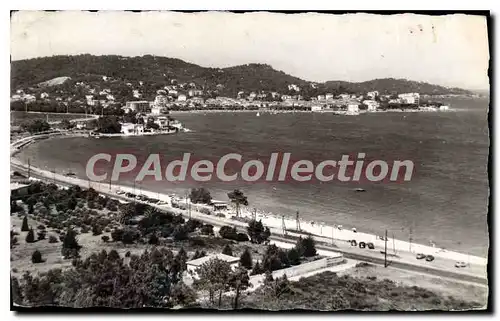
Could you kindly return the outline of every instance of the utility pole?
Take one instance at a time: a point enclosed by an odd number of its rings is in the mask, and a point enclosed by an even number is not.
[[[300,223],[299,212],[298,210],[296,213],[296,227],[297,231],[301,231]]]
[[[285,218],[283,214],[282,216],[282,227],[283,235],[286,236],[287,234],[285,222]]]
[[[409,240],[409,252],[411,253],[412,237],[412,228],[410,225]]]
[[[28,180],[30,177],[31,169],[30,162],[30,158],[28,158]]]
[[[386,228],[385,232],[385,236],[384,240],[385,242],[384,259],[384,267],[387,267],[387,233],[388,235],[387,230]]]
[[[334,233],[335,227],[336,226],[332,225],[332,247],[334,244]]]
[[[111,181],[111,177],[110,175],[109,182],[109,191],[111,191],[112,187],[111,189],[112,186]]]
[[[396,254],[395,245],[395,240],[394,233],[392,233],[393,243],[393,250],[394,254]]]
[[[53,169],[52,173],[53,171],[53,182],[55,185],[55,169]]]

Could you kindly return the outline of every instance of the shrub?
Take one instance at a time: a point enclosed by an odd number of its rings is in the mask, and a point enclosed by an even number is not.
[[[49,243],[57,243],[58,241],[56,236],[52,235],[50,235],[49,238]]]
[[[206,235],[214,235],[213,226],[214,225],[206,224],[204,225],[203,225],[200,231],[201,234]]]
[[[116,242],[121,241],[124,233],[125,232],[121,229],[116,229],[111,232],[111,236],[113,240],[114,241]]]
[[[33,252],[32,257],[32,263],[41,263],[43,262],[42,255],[38,250],[37,250]]]
[[[110,238],[108,237],[110,236],[105,235],[104,234],[101,238],[103,242],[106,242],[104,243],[108,242]]]
[[[236,240],[239,242],[245,242],[249,241],[249,238],[247,234],[243,233],[238,233],[237,236]]]
[[[94,224],[92,227],[92,234],[95,236],[102,234],[102,230],[101,226],[97,225],[99,224]]]
[[[29,229],[29,230],[26,237],[26,242],[29,243],[34,243],[35,241],[34,233],[32,229]]]
[[[44,230],[47,228],[43,225],[40,225],[36,228],[40,230]]]
[[[231,248],[229,244],[225,244],[227,245],[223,248],[222,253],[223,254],[231,256],[233,256],[232,248]]]
[[[178,225],[174,230],[173,234],[174,240],[178,241],[187,240],[188,238],[188,231],[186,227],[182,225]]]
[[[131,252],[129,251],[127,251],[125,255],[126,258],[127,256],[127,258],[131,256]]]
[[[133,244],[138,238],[139,237],[139,233],[137,231],[130,229],[126,229],[128,230],[124,230],[121,241],[125,244]]]
[[[46,237],[46,231],[42,230],[43,231],[38,231],[37,236],[38,234],[38,240],[44,240]]]
[[[204,239],[203,238],[199,238],[195,237],[196,238],[192,238],[189,240],[191,245],[194,246],[198,246],[202,247],[206,245],[206,243]]]
[[[152,233],[149,238],[148,243],[153,245],[157,245],[159,241],[158,236],[157,238],[156,233]]]
[[[300,263],[300,255],[296,248],[292,248],[287,252],[288,260],[291,265],[299,265]]]

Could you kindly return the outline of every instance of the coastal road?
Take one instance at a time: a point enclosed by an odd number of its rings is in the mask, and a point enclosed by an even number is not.
[[[432,262],[427,262],[424,260],[417,260],[413,254],[401,252],[394,256],[388,251],[388,258],[389,266],[406,270],[434,275],[484,285],[488,284],[485,266],[471,265],[468,267],[459,269],[455,267],[455,261],[441,258],[437,258]],[[331,239],[314,236],[315,240],[318,242],[316,247],[320,253],[331,251],[343,253],[346,258],[380,265],[384,265],[384,254],[381,253],[379,247],[373,250],[361,249],[358,247],[352,247],[349,243],[339,240],[334,240],[334,246],[331,245]],[[226,225],[234,226],[241,231],[246,231],[246,223],[225,218],[212,216],[191,210],[191,217],[218,227]],[[78,185],[84,188],[88,188],[88,184],[83,184],[81,180],[74,179],[75,183],[68,182],[69,177],[63,180],[58,177],[61,175],[54,175],[53,177],[45,176],[32,170],[30,176],[44,181],[51,182],[64,186]],[[287,237],[281,236],[282,231],[275,228],[271,228],[271,240],[274,241],[288,244],[291,248],[295,243],[297,238],[304,235],[291,232],[287,232]],[[104,188],[98,188],[97,191],[101,194],[117,199],[129,202],[133,200],[121,195],[117,195],[113,189],[110,191]],[[148,204],[162,210],[169,209],[188,218],[189,215],[187,210],[182,210],[163,205]],[[27,173],[27,169],[24,165],[16,164],[11,162],[11,167],[16,170],[22,173]]]

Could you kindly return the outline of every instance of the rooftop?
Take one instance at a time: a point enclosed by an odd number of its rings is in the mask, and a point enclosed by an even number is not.
[[[29,186],[28,184],[24,184],[13,182],[11,183],[10,184],[10,190],[12,191],[17,190],[21,188]]]
[[[217,259],[228,262],[229,263],[235,263],[239,261],[238,257],[229,256],[224,254],[212,254],[194,260],[188,261],[186,264],[194,266],[200,266],[205,263],[211,260],[212,259]]]

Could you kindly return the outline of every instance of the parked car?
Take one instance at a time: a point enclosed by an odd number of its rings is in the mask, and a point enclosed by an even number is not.
[[[464,262],[460,261],[461,262],[456,262],[455,265],[455,267],[459,268],[463,268],[467,266],[468,265]]]
[[[125,193],[125,192],[121,190],[119,190],[115,193],[118,195],[126,194]]]
[[[426,261],[430,262],[434,260],[434,256],[431,255],[427,255],[425,259]]]
[[[350,241],[351,245],[352,246],[357,246],[357,241],[356,240],[352,240]]]
[[[417,259],[422,259],[426,258],[426,255],[421,253],[418,253],[416,256]]]
[[[370,242],[368,243],[367,244],[368,249],[374,249],[375,247],[373,243]]]
[[[359,247],[361,248],[365,248],[366,247],[366,243],[364,242],[359,242]]]

